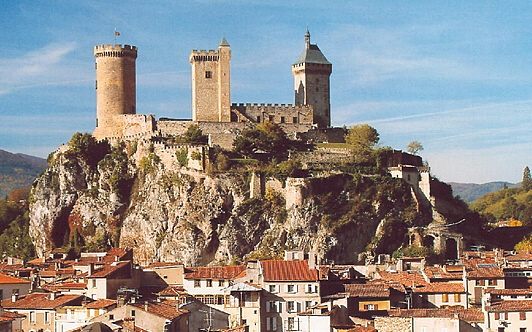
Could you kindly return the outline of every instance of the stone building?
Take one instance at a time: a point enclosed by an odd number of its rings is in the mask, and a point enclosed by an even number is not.
[[[98,138],[102,138],[112,136],[122,135],[124,128],[124,123],[121,116],[128,114],[136,114],[136,69],[137,47],[128,45],[97,45],[94,49],[96,78],[95,86],[96,92],[96,107],[97,115],[94,136]]]
[[[332,65],[326,58],[316,44],[310,44],[310,32],[307,30],[305,37],[305,49],[296,61],[292,64],[292,72],[294,76],[295,105],[308,105],[312,106],[314,113],[314,122],[318,127],[323,128],[330,127],[331,123],[330,114],[330,75],[332,72]]]

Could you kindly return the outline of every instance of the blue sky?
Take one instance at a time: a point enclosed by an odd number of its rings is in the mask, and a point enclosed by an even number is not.
[[[0,1],[0,149],[44,156],[66,141],[75,131],[92,132],[95,120],[94,62],[92,52],[93,45],[113,42],[114,27],[122,33],[117,42],[136,45],[139,49],[137,64],[137,111],[162,117],[191,118],[190,68],[188,57],[190,50],[215,48],[223,35],[232,47],[232,102],[293,103],[292,79],[290,65],[302,51],[304,30],[309,27],[313,40],[333,64],[331,80],[332,121],[334,125],[370,124],[380,132],[381,144],[401,149],[414,139],[424,144],[423,158],[429,161],[433,174],[446,181],[471,182],[479,183],[498,180],[520,182],[523,167],[532,163],[532,3],[525,1],[351,1],[175,1]]]

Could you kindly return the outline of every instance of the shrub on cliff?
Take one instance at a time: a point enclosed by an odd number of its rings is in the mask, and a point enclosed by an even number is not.
[[[286,134],[278,124],[267,122],[259,123],[255,128],[245,129],[235,138],[233,145],[233,151],[247,157],[262,157],[262,159],[270,160],[275,159],[278,161],[286,160],[288,156],[288,152],[291,147],[291,141],[287,138]]]
[[[109,144],[106,140],[101,141],[97,141],[91,134],[86,133],[82,133],[76,132],[72,137],[68,143],[70,148],[70,152],[86,161],[87,164],[91,167],[95,167],[107,154],[111,152],[111,148]]]

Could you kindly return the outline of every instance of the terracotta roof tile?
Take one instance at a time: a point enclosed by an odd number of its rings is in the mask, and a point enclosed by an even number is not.
[[[389,281],[397,282],[407,287],[418,286],[422,286],[428,284],[421,274],[417,272],[393,272],[379,271],[378,274],[382,280]]]
[[[147,312],[151,313],[156,315],[167,319],[172,320],[182,315],[188,314],[189,310],[179,309],[175,301],[163,301],[161,302],[150,302],[146,304],[140,303],[130,304],[145,311],[147,304]]]
[[[532,300],[504,300],[502,301],[492,302],[492,304],[486,308],[487,311],[494,312],[501,312],[524,311],[532,311]]]
[[[180,262],[152,262],[146,267],[150,268],[154,268],[169,267],[179,266],[184,265]]]
[[[370,297],[372,298],[376,297],[385,298],[389,298],[390,294],[390,290],[388,285],[384,283],[372,283],[368,284],[348,284],[344,285],[345,291],[350,297],[362,297],[366,298]]]
[[[20,298],[15,303],[10,299],[6,299],[1,302],[4,308],[13,310],[18,309],[54,309],[77,301],[81,302],[81,300],[85,297],[81,295],[56,295],[55,299],[51,300],[50,294],[46,293],[33,293]]]
[[[428,283],[425,285],[415,287],[413,290],[414,293],[465,293],[465,289],[462,283],[442,282],[436,282],[432,283]]]
[[[131,261],[125,261],[123,262],[114,262],[110,264],[105,264],[100,268],[95,270],[91,275],[87,277],[92,278],[108,278],[116,276],[118,274],[123,274],[127,276],[130,272],[129,270],[131,267]]]
[[[488,289],[484,291],[489,294],[498,295],[532,295],[532,289]]]
[[[518,261],[532,261],[532,253],[529,253],[521,252],[514,255],[509,256],[505,257],[507,261],[513,262]]]
[[[450,318],[454,318],[457,314],[459,318],[468,322],[484,322],[484,315],[480,309],[447,308],[440,308],[436,309],[392,309],[387,312],[390,317],[433,317]]]
[[[259,262],[262,266],[264,277],[264,281],[318,281],[318,271],[315,269],[310,269],[306,260],[294,260],[290,261],[280,260],[265,260]]]
[[[2,273],[0,273],[0,284],[26,284],[30,283],[30,281],[23,279],[15,277]]]
[[[86,289],[86,285],[85,283],[65,282],[64,283],[48,284],[42,286],[42,288],[48,291],[55,291],[74,290],[81,290]]]
[[[435,279],[458,280],[462,280],[462,277],[463,269],[461,266],[458,271],[454,270],[449,270],[446,266],[446,269],[443,268],[438,266],[426,266],[424,270],[425,273],[428,278],[432,280]]]
[[[98,299],[100,300],[96,300],[85,305],[85,308],[90,309],[102,309],[107,308],[111,306],[116,305],[116,301],[115,300],[107,299]]]
[[[157,293],[157,295],[162,296],[175,296],[188,295],[188,294],[184,289],[183,287],[177,286],[170,286]]]
[[[190,279],[214,279],[218,280],[220,279],[229,280],[233,279],[243,271],[245,270],[245,265],[239,265],[237,266],[219,266],[205,267],[201,267],[187,268],[192,271],[185,274],[185,278]]]

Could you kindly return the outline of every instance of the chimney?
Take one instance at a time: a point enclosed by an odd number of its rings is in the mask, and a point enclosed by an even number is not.
[[[17,292],[13,292],[12,295],[11,300],[13,303],[17,301],[18,299],[18,294]]]
[[[57,294],[56,293],[52,291],[53,292],[49,293],[49,298],[52,302],[53,301],[57,298],[56,297]]]
[[[88,270],[88,276],[92,276],[92,275],[94,271],[94,263],[89,263]]]
[[[148,301],[145,301],[144,305],[144,309],[147,313],[148,311]]]

